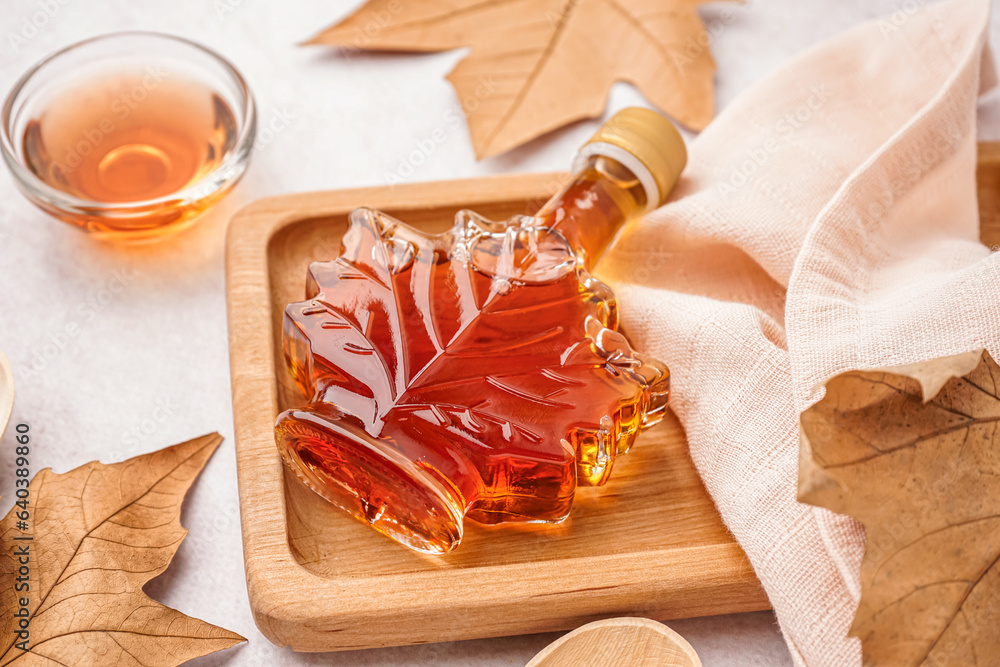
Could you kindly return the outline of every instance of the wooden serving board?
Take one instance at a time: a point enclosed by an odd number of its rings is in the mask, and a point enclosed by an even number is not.
[[[769,603],[746,558],[721,521],[690,460],[682,428],[672,415],[640,437],[634,448],[616,462],[611,481],[604,488],[580,488],[570,519],[561,525],[484,527],[468,523],[462,546],[447,556],[426,556],[412,552],[327,504],[287,474],[274,445],[273,426],[277,414],[297,400],[283,364],[280,342],[283,306],[303,298],[306,269],[310,261],[336,258],[349,211],[360,204],[379,208],[413,225],[437,232],[449,228],[456,210],[467,207],[495,219],[536,210],[566,177],[562,174],[512,176],[281,196],[258,201],[238,213],[230,224],[227,242],[227,287],[236,443],[245,562],[250,602],[257,626],[272,642],[301,651],[345,650],[565,630],[601,618],[632,615],[666,619],[768,609]],[[1000,243],[1000,145],[981,145],[980,180],[985,242]]]

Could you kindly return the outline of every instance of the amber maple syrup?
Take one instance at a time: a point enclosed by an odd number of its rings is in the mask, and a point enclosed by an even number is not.
[[[113,71],[87,77],[73,87],[51,95],[25,126],[23,141],[26,166],[45,183],[79,199],[105,206],[168,199],[150,208],[142,224],[151,229],[167,226],[200,211],[215,199],[195,203],[169,200],[171,196],[194,184],[218,167],[235,144],[237,123],[232,110],[220,96],[203,83],[150,67],[145,69]],[[73,216],[57,212],[62,219],[84,226],[95,223],[94,216]]]
[[[658,190],[617,159],[598,152],[580,162],[573,179],[536,214],[495,223],[470,212],[460,212],[450,233],[428,235],[370,208],[354,211],[339,259],[310,266],[306,300],[286,308],[284,342],[289,367],[307,403],[280,415],[276,431],[279,450],[301,479],[318,493],[394,539],[422,552],[441,553],[454,549],[462,538],[464,518],[483,523],[562,521],[568,515],[577,486],[605,484],[617,457],[629,450],[639,431],[661,419],[668,403],[669,373],[665,365],[633,350],[618,329],[618,307],[612,291],[588,271],[626,222],[665,197],[680,170],[674,157]],[[626,117],[659,126],[667,121],[631,111]],[[613,147],[599,149],[642,167]]]

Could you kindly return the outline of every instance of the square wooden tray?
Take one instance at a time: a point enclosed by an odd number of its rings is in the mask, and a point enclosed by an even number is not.
[[[726,531],[690,460],[681,426],[672,415],[640,437],[632,451],[617,461],[611,482],[605,487],[580,489],[570,519],[558,526],[468,527],[461,547],[441,558],[414,553],[345,515],[286,475],[272,437],[275,418],[296,396],[285,372],[280,343],[283,306],[303,298],[306,269],[311,260],[336,258],[349,211],[361,204],[378,207],[413,225],[433,230],[450,228],[455,211],[466,206],[498,220],[539,208],[565,176],[560,174],[514,176],[283,196],[258,201],[236,215],[230,224],[227,243],[227,280],[233,395],[245,561],[250,601],[257,625],[272,642],[302,651],[344,650],[570,629],[603,616],[639,615],[662,619],[766,609],[769,604],[742,550]]]
[[[245,563],[250,603],[258,627],[272,642],[301,651],[344,650],[563,630],[603,617],[635,615],[666,619],[767,609],[769,604],[742,550],[726,531],[690,460],[683,432],[673,415],[641,436],[631,452],[617,461],[612,479],[606,487],[580,489],[570,520],[558,526],[486,527],[468,525],[463,543],[453,554],[438,558],[411,552],[330,506],[286,474],[274,444],[273,421],[295,396],[284,369],[280,343],[283,306],[303,298],[306,269],[311,261],[336,257],[350,210],[359,205],[376,206],[413,225],[440,232],[451,225],[455,211],[466,206],[495,219],[536,211],[566,176],[562,174],[523,175],[281,196],[258,201],[238,213],[230,224],[227,242],[227,288],[236,443]],[[988,245],[1000,243],[1000,144],[981,144],[979,178],[983,239]]]

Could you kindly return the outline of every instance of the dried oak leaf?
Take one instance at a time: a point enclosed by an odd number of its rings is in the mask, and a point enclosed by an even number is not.
[[[0,666],[25,667],[63,664],[78,667],[139,666],[171,667],[245,641],[241,636],[185,615],[148,598],[142,586],[165,570],[187,532],[180,524],[180,512],[185,493],[223,438],[216,433],[111,465],[92,462],[61,475],[44,468],[31,480],[29,500],[31,542],[13,539],[26,534],[17,529],[16,505],[0,524],[0,610]],[[21,597],[28,597],[31,617],[28,652],[18,648],[18,620],[13,615]],[[27,545],[30,553],[29,592],[14,592],[19,565],[14,549]]]
[[[802,439],[799,500],[858,518],[867,530],[867,544],[860,572],[862,595],[850,634],[861,639],[865,665],[994,666],[1000,653],[1000,494],[1000,369],[988,353],[978,351],[903,367],[841,374],[827,383],[825,397],[801,415]]]
[[[708,36],[696,10],[702,0],[455,0],[451,2],[403,2],[399,0],[370,0],[350,16],[306,42],[355,49],[432,52],[471,47],[471,52],[448,76],[465,110],[477,157],[482,158],[500,154],[570,122],[602,115],[609,89],[615,81],[631,82],[655,105],[689,128],[703,130],[714,114],[712,80],[715,64],[708,47]]]

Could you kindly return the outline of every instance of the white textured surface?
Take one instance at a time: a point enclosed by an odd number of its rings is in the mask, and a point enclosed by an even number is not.
[[[104,0],[5,0],[0,15],[0,88],[7,89],[21,72],[50,51],[86,37],[123,28],[160,30],[192,38],[219,50],[241,68],[257,95],[262,125],[288,123],[261,146],[245,179],[233,194],[190,231],[157,245],[125,249],[100,244],[41,214],[16,193],[8,175],[0,176],[0,347],[14,363],[18,390],[13,420],[30,424],[35,437],[31,467],[64,471],[95,458],[110,462],[217,429],[228,438],[191,491],[182,519],[191,532],[169,570],[147,588],[164,603],[247,636],[250,644],[191,663],[201,665],[522,665],[555,636],[531,636],[330,655],[296,655],[270,645],[255,629],[249,612],[242,569],[229,382],[222,246],[226,221],[236,209],[257,197],[285,192],[382,184],[394,173],[413,171],[405,180],[430,180],[513,171],[564,169],[575,149],[597,125],[583,122],[506,155],[476,164],[464,124],[454,122],[457,101],[443,77],[462,53],[411,56],[362,54],[346,59],[321,49],[295,47],[296,43],[350,10],[355,2],[235,0]],[[719,107],[792,54],[869,17],[917,5],[914,1],[850,0],[804,3],[793,0],[753,0],[741,6],[710,4],[701,11],[712,27]],[[670,625],[692,642],[707,666],[782,665],[791,661],[769,613],[677,621]],[[11,434],[0,444],[0,512],[9,509],[13,486]],[[1000,139],[1000,106],[995,95],[981,110],[982,137]],[[644,101],[632,88],[621,84],[613,89],[608,112]],[[15,50],[10,35],[19,33],[48,6],[52,18]],[[74,323],[79,330],[72,338],[59,335]],[[994,16],[993,40],[1000,35],[1000,25]]]

